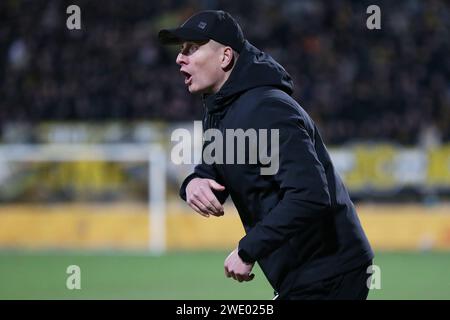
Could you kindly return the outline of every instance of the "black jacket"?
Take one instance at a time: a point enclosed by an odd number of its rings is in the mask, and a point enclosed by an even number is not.
[[[222,204],[229,194],[238,211],[247,235],[239,241],[239,255],[247,262],[257,261],[274,289],[282,294],[297,286],[339,274],[364,265],[373,258],[373,253],[363,230],[344,184],[335,170],[318,130],[310,117],[291,96],[293,85],[289,74],[272,58],[247,42],[229,78],[217,94],[204,97],[205,115],[203,122],[204,129],[217,128],[224,133],[225,129],[279,129],[279,171],[274,175],[261,175],[259,164],[201,164],[196,166],[194,173],[187,177],[181,186],[180,195],[186,201],[185,187],[195,177],[215,179],[227,189],[223,192],[215,192]]]

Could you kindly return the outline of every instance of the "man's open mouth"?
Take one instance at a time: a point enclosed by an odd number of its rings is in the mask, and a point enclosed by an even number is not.
[[[186,85],[190,85],[192,80],[192,75],[187,72],[183,71],[180,72],[185,76],[185,83]]]

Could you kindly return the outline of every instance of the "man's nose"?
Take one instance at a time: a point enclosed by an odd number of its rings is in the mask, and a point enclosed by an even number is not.
[[[187,64],[187,58],[184,54],[180,53],[179,53],[176,59],[176,62],[178,65]]]

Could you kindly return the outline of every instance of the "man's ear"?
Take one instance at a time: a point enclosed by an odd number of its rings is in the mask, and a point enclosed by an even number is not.
[[[224,71],[228,71],[233,67],[234,63],[234,58],[233,49],[230,47],[227,46],[223,48],[222,62],[221,66]]]

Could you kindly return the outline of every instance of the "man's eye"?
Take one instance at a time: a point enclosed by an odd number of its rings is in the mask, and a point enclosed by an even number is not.
[[[191,54],[195,52],[198,48],[197,46],[190,46],[190,48],[188,50],[189,53]]]
[[[188,45],[186,46],[182,46],[180,50],[181,53],[187,55],[193,54],[198,48],[200,46],[196,45]]]

